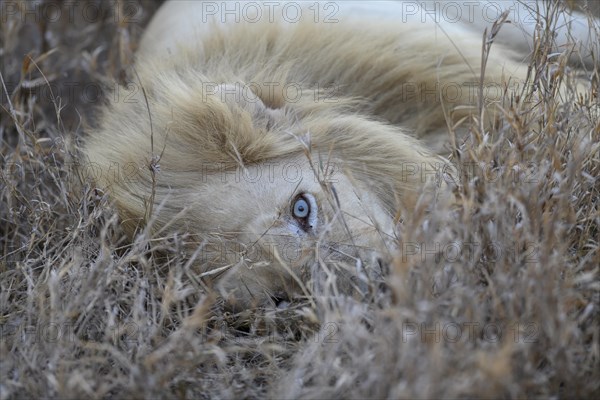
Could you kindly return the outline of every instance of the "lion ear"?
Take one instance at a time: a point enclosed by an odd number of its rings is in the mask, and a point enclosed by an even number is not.
[[[250,86],[240,83],[222,84],[216,85],[212,94],[231,109],[240,109],[250,114],[255,127],[268,128],[278,121],[283,115],[283,110],[269,107],[264,103],[258,95],[256,95]]]

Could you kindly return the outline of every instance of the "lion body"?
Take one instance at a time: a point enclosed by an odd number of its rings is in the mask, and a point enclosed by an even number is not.
[[[495,96],[486,96],[486,106],[501,99],[504,90],[525,77],[524,55],[500,43],[492,47],[485,73],[481,78],[483,34],[464,24],[441,24],[411,20],[400,24],[389,15],[400,17],[402,2],[372,6],[360,3],[342,9],[334,24],[312,18],[292,23],[284,19],[227,22],[206,4],[225,8],[225,3],[172,1],[163,5],[148,28],[137,55],[135,89],[127,99],[115,99],[103,112],[99,128],[89,137],[84,150],[90,161],[101,168],[96,183],[110,192],[128,233],[132,234],[141,226],[150,226],[155,234],[176,231],[190,233],[190,251],[201,249],[200,272],[218,279],[223,293],[243,308],[297,290],[308,292],[304,285],[324,273],[323,257],[337,255],[354,266],[361,257],[374,267],[383,250],[395,246],[395,224],[418,203],[419,194],[427,182],[437,179],[442,159],[415,137],[437,142],[446,125],[478,111],[481,84],[499,89]],[[308,227],[290,211],[299,194],[308,193],[318,211]],[[483,118],[494,119],[493,106]],[[362,275],[359,267],[347,275]],[[114,168],[131,173],[111,174]]]

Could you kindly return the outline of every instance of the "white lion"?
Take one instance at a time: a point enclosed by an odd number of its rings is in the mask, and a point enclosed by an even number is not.
[[[379,275],[379,261],[396,242],[395,229],[402,216],[412,211],[421,193],[444,163],[426,143],[438,146],[448,118],[455,120],[471,114],[479,102],[479,86],[509,87],[525,77],[527,56],[538,19],[549,9],[544,3],[478,2],[249,2],[169,1],[161,7],[147,29],[138,52],[134,83],[139,90],[114,99],[103,111],[98,129],[91,133],[83,151],[101,169],[96,184],[110,192],[129,235],[148,223],[156,233],[187,232],[190,255],[199,250],[196,264],[203,279],[214,281],[231,305],[240,308],[261,305],[311,291],[329,278],[330,269],[342,265],[351,269],[333,274],[348,277],[337,288],[344,293]],[[580,14],[558,17],[556,51],[571,51],[571,61],[593,66],[592,50],[598,43],[590,39],[590,23]],[[510,24],[503,26],[490,53],[485,74],[481,77],[483,29],[508,8]],[[497,98],[486,97],[487,119],[493,120]],[[114,166],[128,172],[113,176]]]

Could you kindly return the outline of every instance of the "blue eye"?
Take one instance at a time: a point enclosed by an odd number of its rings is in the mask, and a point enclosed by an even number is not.
[[[312,233],[316,232],[318,221],[318,212],[319,210],[317,202],[315,198],[312,194],[304,192],[296,196],[291,205],[291,213],[296,221],[296,226],[307,233]]]
[[[303,219],[307,217],[308,216],[310,211],[310,207],[307,201],[301,197],[295,201],[295,202],[293,206],[293,213],[294,217]]]

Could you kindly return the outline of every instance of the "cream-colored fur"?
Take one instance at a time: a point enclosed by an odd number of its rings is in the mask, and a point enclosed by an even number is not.
[[[211,9],[205,22],[207,2],[167,2],[155,16],[141,43],[130,92],[122,90],[102,112],[99,128],[90,134],[84,152],[95,167],[96,184],[110,192],[129,235],[148,223],[157,236],[177,231],[188,234],[189,253],[194,255],[197,274],[214,283],[235,307],[249,307],[323,288],[331,276],[347,277],[336,288],[345,293],[380,275],[378,259],[386,257],[396,241],[395,226],[402,217],[413,210],[424,186],[440,183],[439,171],[444,162],[415,138],[444,128],[448,117],[456,121],[477,109],[481,61],[482,33],[459,24],[447,25],[396,20],[362,12],[356,4],[341,10],[337,23],[315,22],[314,15],[292,24],[279,18],[229,23]],[[516,83],[525,76],[524,55],[500,44],[493,46],[483,82],[495,88]],[[310,218],[293,216],[300,195],[312,208]],[[381,12],[398,6],[380,3],[373,10]],[[351,266],[348,271],[332,271],[339,265]],[[500,99],[486,98],[486,106]],[[488,115],[492,119],[495,108],[490,105]]]

